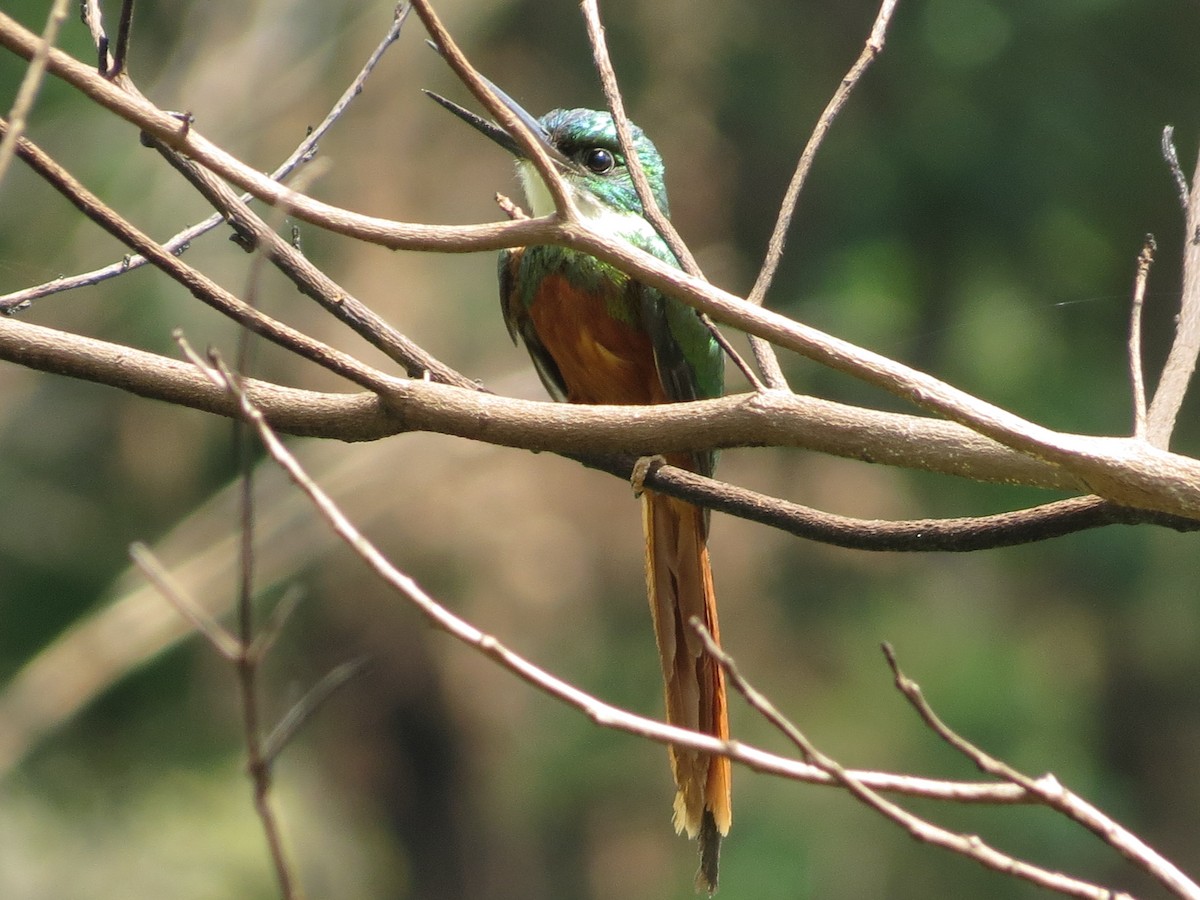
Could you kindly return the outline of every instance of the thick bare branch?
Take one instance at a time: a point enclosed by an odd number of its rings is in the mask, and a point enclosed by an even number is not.
[[[615,263],[655,287],[672,293],[717,319],[767,339],[917,403],[1022,452],[1062,467],[1094,492],[1117,503],[1188,516],[1200,514],[1200,463],[1128,439],[1087,437],[1053,432],[973,397],[930,376],[750,304],[684,274],[620,242],[607,239],[574,222],[543,219],[462,227],[411,225],[357,215],[322,204],[280,186],[216,148],[191,127],[181,128],[177,119],[119,90],[63,53],[51,51],[48,68],[119,115],[125,117],[267,201],[286,205],[296,216],[343,233],[390,246],[460,252],[537,242],[564,243]],[[0,43],[22,56],[34,54],[38,38],[0,12]]]
[[[287,433],[349,441],[373,440],[407,431],[427,430],[519,448],[575,454],[626,453],[640,455],[723,446],[796,446],[874,462],[920,468],[979,479],[1070,490],[1081,486],[1058,468],[1021,456],[958,425],[918,417],[867,410],[815,398],[774,392],[764,395],[735,395],[709,401],[648,407],[570,405],[513,399],[416,380],[396,380],[384,400],[373,393],[339,394],[311,392],[250,379],[247,389],[275,427]],[[188,364],[159,355],[18,320],[0,319],[0,359],[45,371],[109,385],[143,396],[228,416],[237,414],[224,394]],[[887,447],[877,447],[880,432],[898,435]]]
[[[345,234],[388,246],[456,252],[538,243],[563,243],[614,263],[645,282],[682,299],[715,318],[863,380],[963,424],[1014,449],[1062,466],[1100,495],[1119,503],[1190,516],[1200,511],[1200,463],[1117,438],[1086,438],[1053,432],[978,399],[935,378],[751,304],[681,272],[623,243],[595,233],[578,222],[549,218],[461,227],[411,225],[355,214],[323,204],[284,188],[220,150],[191,127],[181,128],[178,120],[137,98],[124,94],[65,54],[52,51],[48,68],[117,114],[133,122],[267,202],[283,204],[297,217]],[[21,55],[33,55],[38,38],[0,12],[0,44]]]

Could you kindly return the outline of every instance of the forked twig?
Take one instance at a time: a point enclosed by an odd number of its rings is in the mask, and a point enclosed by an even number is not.
[[[1179,897],[1195,900],[1200,897],[1200,887],[1173,864],[1147,845],[1142,840],[1093,806],[1067,790],[1053,775],[1047,774],[1035,780],[985,752],[958,734],[941,720],[926,700],[919,685],[902,672],[891,644],[883,643],[882,649],[898,689],[932,731],[986,774],[1018,785],[1042,803],[1092,832]]]
[[[110,40],[103,34],[97,44],[99,62],[98,69],[105,77],[112,79],[125,73],[130,33],[131,32],[134,0],[122,0],[121,10],[118,25],[118,35],[111,58],[109,52]],[[88,7],[84,4],[85,12]]]
[[[339,119],[351,103],[361,92],[366,81],[386,51],[399,37],[410,8],[406,3],[397,5],[391,26],[357,75],[323,119],[278,167],[267,176],[273,180],[282,181],[298,168],[314,158],[318,143]],[[0,313],[11,314],[28,308],[35,301],[47,296],[99,283],[145,265],[151,261],[140,254],[134,253],[112,264],[87,272],[61,277],[45,283],[0,296]],[[161,244],[164,249],[175,255],[185,252],[194,240],[223,224],[226,220],[219,212],[181,231]],[[102,30],[92,25],[97,42],[104,35]],[[238,199],[244,204],[253,198],[245,192]],[[89,0],[86,9],[96,0]]]
[[[203,607],[178,586],[158,560],[144,544],[133,544],[129,550],[133,561],[159,591],[193,627],[203,634],[214,649],[236,668],[242,702],[244,737],[247,750],[247,770],[253,784],[255,808],[261,822],[282,897],[289,900],[300,896],[283,844],[278,822],[270,803],[271,765],[284,740],[269,745],[263,742],[259,733],[257,692],[255,686],[257,668],[261,657],[253,651],[244,629],[246,618],[242,617],[243,628],[241,637],[235,636],[205,611]],[[268,745],[272,753],[263,752]]]
[[[150,259],[153,264],[187,289],[194,296],[250,330],[333,372],[369,389],[386,391],[391,378],[364,363],[258,311],[218,285],[202,273],[177,258],[105,203],[32,142],[22,137],[17,143],[17,153],[39,175],[95,223],[128,246]],[[0,133],[7,133],[7,123],[0,119]]]
[[[954,833],[914,814],[885,798],[832,758],[819,751],[812,742],[765,697],[742,676],[733,658],[719,646],[698,618],[693,617],[689,623],[703,641],[706,651],[717,661],[733,686],[754,709],[792,741],[804,756],[862,803],[903,828],[915,839],[956,853],[994,871],[1023,879],[1041,887],[1069,896],[1098,900],[1133,900],[1126,895],[1029,863],[991,847],[977,835]]]
[[[299,730],[334,693],[362,671],[370,661],[365,656],[340,664],[329,671],[296,703],[287,712],[263,741],[262,754],[265,762],[270,766]]]
[[[747,301],[756,305],[763,304],[782,257],[786,240],[800,196],[820,146],[834,121],[863,75],[883,49],[888,26],[898,0],[883,0],[864,48],[839,85],[818,120],[802,152],[786,191],[768,243],[766,254]],[[775,388],[786,389],[787,385],[774,350],[770,343],[760,337],[750,336],[750,343],[758,364],[769,384]]]

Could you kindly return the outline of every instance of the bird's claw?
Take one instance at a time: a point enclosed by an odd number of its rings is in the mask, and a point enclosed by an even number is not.
[[[668,464],[666,460],[662,455],[657,454],[638,458],[634,464],[630,479],[631,486],[636,497],[640,497],[645,491],[645,480],[657,467]]]

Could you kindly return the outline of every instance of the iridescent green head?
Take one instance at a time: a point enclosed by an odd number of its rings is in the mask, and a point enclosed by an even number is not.
[[[552,110],[539,120],[548,143],[572,163],[572,167],[562,167],[564,177],[574,189],[591,194],[605,204],[623,212],[643,213],[642,206],[632,182],[612,117],[608,112],[585,109]],[[665,214],[669,212],[664,180],[664,166],[660,155],[654,145],[637,126],[631,124],[632,142],[658,205]]]
[[[608,112],[586,109],[554,110],[535,120],[516,102],[492,85],[494,91],[511,111],[534,133],[571,188],[585,215],[600,220],[606,211],[643,216],[643,208],[632,182],[612,117]],[[428,92],[432,98],[518,157],[519,170],[534,214],[540,216],[553,212],[553,203],[540,177],[524,151],[508,132],[491,122],[438,95]],[[668,213],[662,158],[653,144],[638,127],[631,125],[633,144],[659,208]]]

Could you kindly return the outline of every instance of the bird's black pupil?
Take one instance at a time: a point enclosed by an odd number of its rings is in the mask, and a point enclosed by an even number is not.
[[[584,159],[585,164],[589,170],[597,174],[603,174],[612,170],[615,164],[614,156],[611,152],[603,148],[592,148],[586,152]]]

